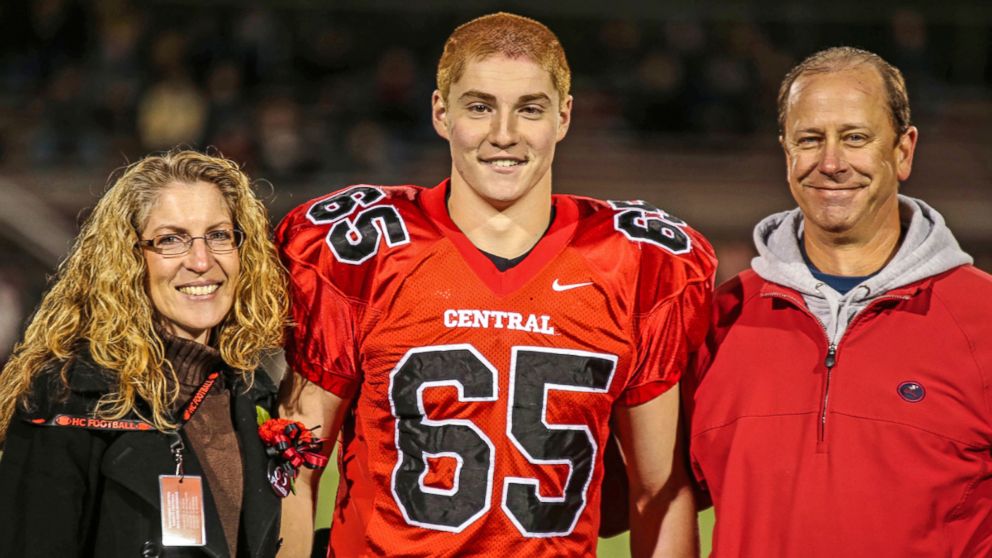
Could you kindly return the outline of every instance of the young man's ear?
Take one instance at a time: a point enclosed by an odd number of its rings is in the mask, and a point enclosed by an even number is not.
[[[447,126],[447,109],[445,101],[440,91],[435,89],[432,96],[432,123],[436,132],[446,140],[450,139]]]
[[[556,141],[561,141],[566,135],[570,125],[573,100],[573,96],[569,95],[560,106],[558,113],[559,120],[559,124]]]

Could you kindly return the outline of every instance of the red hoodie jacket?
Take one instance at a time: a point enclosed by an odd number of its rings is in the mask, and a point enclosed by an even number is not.
[[[876,299],[854,318],[832,355],[822,326],[796,291],[771,283],[748,271],[717,289],[714,328],[698,359],[697,372],[684,378],[685,404],[691,420],[691,453],[694,472],[717,508],[713,557],[992,557],[992,277],[971,266],[963,266],[893,290]]]

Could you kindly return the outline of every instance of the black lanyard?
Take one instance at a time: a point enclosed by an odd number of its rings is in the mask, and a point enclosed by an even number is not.
[[[179,416],[180,419],[175,430],[165,432],[171,438],[170,449],[176,463],[176,469],[175,476],[184,477],[183,464],[183,457],[182,453],[185,448],[179,432],[191,419],[198,409],[212,387],[220,376],[220,372],[213,372],[207,376],[203,383],[199,386],[190,399],[182,408]]]
[[[108,420],[79,415],[59,414],[47,420],[42,418],[29,420],[33,424],[47,426],[77,428],[92,430],[124,432],[141,431],[153,431],[157,429],[146,421],[139,419],[124,419]],[[185,446],[179,432],[193,417],[206,397],[210,390],[220,377],[220,372],[212,372],[204,380],[196,390],[192,396],[183,406],[180,411],[176,429],[163,432],[170,438],[170,450],[176,462],[176,476],[184,477],[183,466],[183,453]]]
[[[38,418],[27,421],[40,426],[56,426],[64,428],[81,428],[85,430],[101,430],[115,432],[148,432],[156,430],[155,426],[148,422],[140,419],[124,419],[108,420],[80,415],[59,414],[49,419]],[[193,417],[200,408],[200,405],[220,377],[220,372],[210,372],[179,412],[179,419],[174,430],[165,431],[164,434],[170,438],[169,450],[176,461],[176,476],[183,477],[183,451],[186,447],[179,432]]]
[[[140,419],[119,419],[109,420],[80,415],[58,414],[46,420],[45,418],[31,419],[27,422],[38,425],[47,426],[77,428],[93,430],[125,432],[136,431],[151,431],[156,429],[151,423]],[[220,377],[220,372],[214,372],[209,374],[196,390],[190,400],[185,403],[180,411],[176,429],[173,433],[178,432],[188,423],[199,408],[207,394]]]

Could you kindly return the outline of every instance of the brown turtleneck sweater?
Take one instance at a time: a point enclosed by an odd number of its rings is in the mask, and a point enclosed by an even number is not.
[[[222,374],[190,421],[184,428],[192,448],[202,466],[207,485],[216,504],[231,556],[236,556],[243,494],[243,465],[240,444],[234,430],[231,409],[231,392],[225,387]],[[188,401],[209,373],[226,369],[217,350],[211,347],[193,341],[162,334],[166,359],[172,363],[180,384],[180,392],[177,406],[182,406]]]

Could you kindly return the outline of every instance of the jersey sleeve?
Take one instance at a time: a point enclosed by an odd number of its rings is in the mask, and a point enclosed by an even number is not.
[[[618,402],[630,406],[645,403],[662,394],[678,382],[689,363],[690,356],[702,343],[708,328],[716,265],[716,259],[712,247],[701,234],[686,228],[692,239],[692,250],[686,254],[666,257],[662,264],[647,266],[653,273],[642,270],[640,292],[641,307],[649,310],[635,317],[636,353],[633,373]]]
[[[325,242],[326,228],[313,225],[302,214],[302,206],[286,216],[276,231],[276,239],[281,259],[288,271],[292,322],[286,334],[286,360],[291,369],[326,390],[342,398],[351,398],[361,381],[355,351],[355,334],[358,304],[345,296],[333,283],[333,269]]]

